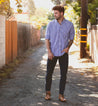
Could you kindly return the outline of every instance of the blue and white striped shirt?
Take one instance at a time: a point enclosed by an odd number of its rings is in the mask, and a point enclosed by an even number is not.
[[[69,21],[64,18],[64,19],[60,25],[56,19],[50,22],[49,23],[47,26],[45,37],[46,40],[47,38],[50,42],[50,47],[52,52],[54,56],[62,56],[64,53],[65,52],[61,53],[61,51],[66,48],[67,48],[69,40],[73,40],[74,38],[75,33],[73,23]]]

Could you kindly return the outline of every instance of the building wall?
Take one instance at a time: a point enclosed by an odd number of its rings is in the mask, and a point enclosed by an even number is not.
[[[89,42],[90,50],[90,55],[92,59],[96,64],[97,66],[98,64],[98,25],[92,25],[92,26],[88,33]]]
[[[0,15],[0,69],[4,64],[5,66],[5,17]]]

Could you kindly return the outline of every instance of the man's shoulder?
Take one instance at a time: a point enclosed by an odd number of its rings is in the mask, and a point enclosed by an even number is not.
[[[49,24],[53,24],[55,22],[55,18],[53,21],[52,19],[49,23]]]
[[[50,27],[52,27],[53,23],[54,25],[55,20],[53,20],[49,22],[48,25]]]

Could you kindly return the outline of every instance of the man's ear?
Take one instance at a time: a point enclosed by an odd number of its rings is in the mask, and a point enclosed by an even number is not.
[[[63,16],[63,12],[61,12],[62,17]]]

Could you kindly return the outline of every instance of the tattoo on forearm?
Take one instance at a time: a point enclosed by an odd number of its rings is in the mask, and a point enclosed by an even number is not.
[[[70,48],[73,42],[73,40],[70,40],[68,46],[68,48]]]

